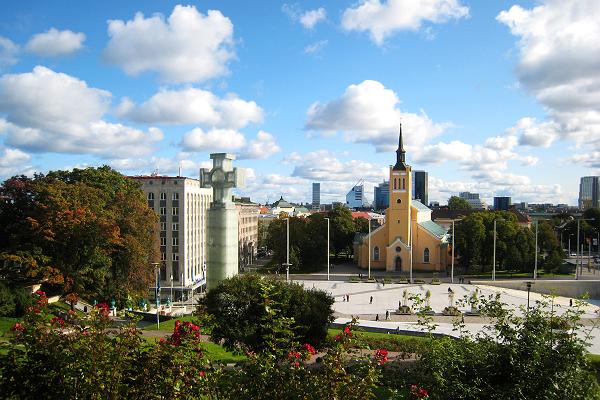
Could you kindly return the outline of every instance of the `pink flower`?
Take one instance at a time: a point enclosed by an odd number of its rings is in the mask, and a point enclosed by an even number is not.
[[[349,326],[345,326],[343,332],[346,335],[350,336],[352,335],[351,330]]]
[[[381,365],[385,364],[388,360],[388,353],[387,349],[378,349],[375,353],[375,355],[374,359]]]
[[[203,378],[207,375],[206,374],[204,371],[200,371],[199,374],[200,377]]]
[[[16,332],[23,332],[24,330],[24,328],[22,324],[20,323],[15,323],[15,324],[11,329],[11,331]]]

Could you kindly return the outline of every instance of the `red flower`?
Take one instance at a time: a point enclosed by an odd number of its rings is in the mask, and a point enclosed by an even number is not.
[[[299,364],[300,366],[299,362],[294,362],[294,368],[299,368]]]
[[[351,336],[352,334],[351,330],[349,326],[345,326],[344,330],[343,331],[345,335]]]
[[[288,358],[292,358],[299,359],[301,356],[299,352],[295,351],[290,351],[288,354]]]
[[[51,322],[52,325],[57,324],[61,326],[59,327],[64,327],[64,325],[65,321],[62,318],[58,317],[53,317],[51,321]]]
[[[98,309],[101,315],[102,316],[106,318],[110,315],[110,311],[109,307],[107,303],[100,303],[96,305],[96,309]]]
[[[206,374],[204,371],[200,371],[199,374],[200,377],[203,378],[207,375]]]
[[[340,341],[341,340],[341,336],[339,335],[337,335],[334,337],[335,341]]]
[[[37,295],[41,297],[46,297],[46,293],[44,291],[38,290],[34,293]]]
[[[166,342],[165,338],[160,338],[159,343],[161,344],[165,344]]]
[[[312,355],[316,354],[316,349],[311,345],[307,343],[308,344],[304,344],[304,348],[308,353]]]
[[[11,329],[11,331],[16,332],[23,332],[24,330],[24,328],[22,324],[20,323],[15,323],[15,324]]]
[[[375,356],[374,359],[381,365],[386,364],[384,363],[388,361],[388,353],[387,349],[379,349],[375,352]],[[412,391],[412,386],[411,389]]]
[[[411,398],[414,398],[419,399],[421,398],[426,399],[424,398],[429,398],[427,390],[423,388],[418,387],[418,386],[414,384],[410,386],[410,390]]]

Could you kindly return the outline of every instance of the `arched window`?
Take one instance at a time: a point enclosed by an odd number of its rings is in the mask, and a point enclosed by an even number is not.
[[[427,248],[424,249],[423,258],[423,262],[425,263],[429,263],[430,255],[429,249]]]
[[[373,250],[373,260],[375,261],[379,261],[380,256],[379,251],[379,247],[377,246],[375,246]]]
[[[405,180],[403,177],[402,182],[402,189],[405,190]]]
[[[148,200],[154,200],[154,193],[150,193],[152,192],[148,193]]]
[[[397,188],[397,180],[398,179],[394,178],[394,190],[398,189]]]

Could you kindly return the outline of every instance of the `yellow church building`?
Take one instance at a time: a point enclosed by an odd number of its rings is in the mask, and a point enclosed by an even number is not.
[[[355,243],[354,254],[355,261],[361,268],[367,268],[369,263],[369,241],[371,247],[370,256],[372,270],[379,270],[403,272],[408,272],[412,263],[412,271],[444,271],[449,263],[447,230],[431,220],[431,210],[420,202],[412,199],[412,181],[411,166],[406,164],[402,135],[402,129],[400,125],[399,144],[397,151],[396,164],[390,167],[389,174],[389,207],[386,211],[385,224],[370,232],[370,242],[368,233],[358,238]]]

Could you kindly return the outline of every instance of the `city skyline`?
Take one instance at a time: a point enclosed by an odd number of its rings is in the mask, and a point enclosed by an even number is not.
[[[146,175],[156,171],[198,178],[198,168],[210,166],[210,152],[236,152],[238,166],[247,169],[246,187],[236,191],[258,202],[274,201],[281,196],[293,202],[310,202],[312,182],[321,182],[320,202],[342,201],[352,185],[363,178],[366,197],[373,200],[373,188],[384,180],[397,143],[398,126],[402,122],[408,165],[428,172],[429,200],[443,202],[462,191],[478,192],[489,205],[495,196],[509,196],[516,202],[577,204],[580,176],[599,175],[600,135],[600,71],[597,57],[600,28],[600,3],[593,1],[500,1],[432,0],[426,3],[403,0],[249,4],[211,1],[181,5],[177,2],[129,3],[8,2],[0,19],[0,178],[59,169],[107,164],[128,175]]]

